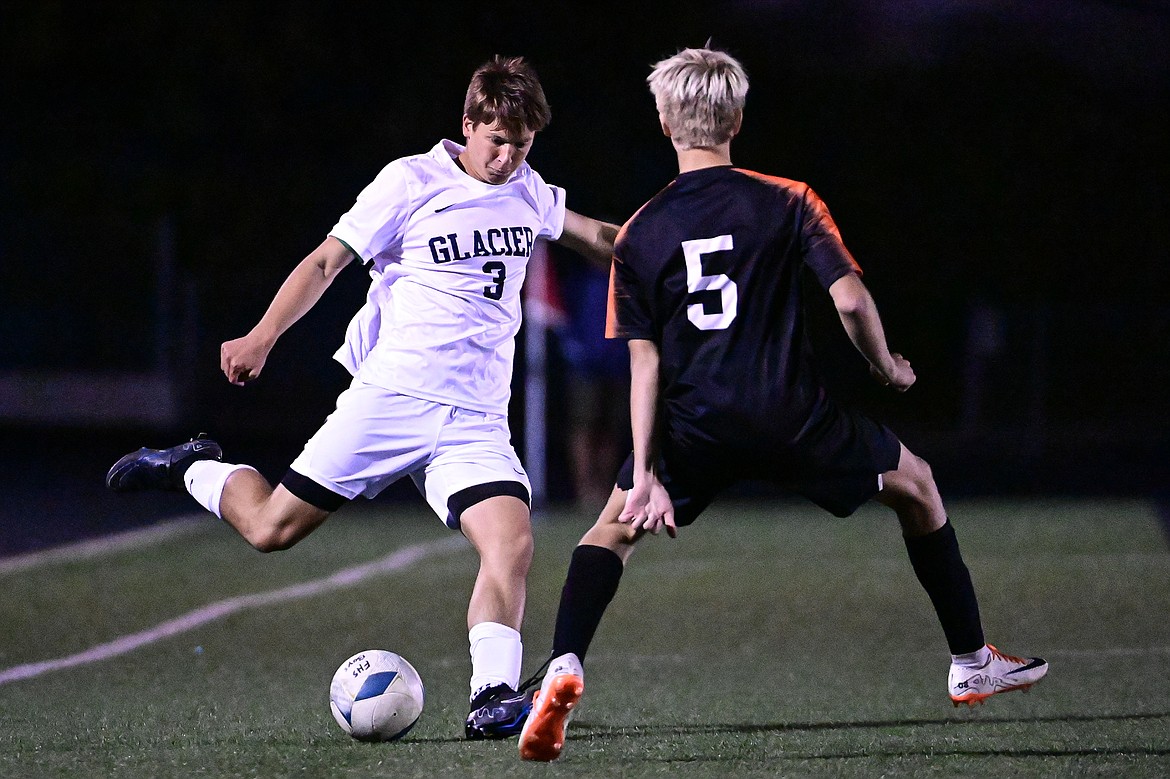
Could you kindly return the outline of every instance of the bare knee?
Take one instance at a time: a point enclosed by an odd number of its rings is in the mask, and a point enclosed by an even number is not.
[[[641,535],[635,531],[627,524],[599,519],[597,523],[587,531],[579,543],[583,544],[605,547],[624,557],[628,555]]]
[[[238,528],[245,540],[261,553],[268,553],[287,550],[295,545],[314,530],[329,516],[329,512],[306,502],[292,495],[283,486],[279,486],[270,498],[258,507],[251,521]]]
[[[530,526],[507,539],[505,543],[486,546],[480,549],[481,564],[484,569],[492,571],[509,578],[525,578],[531,565],[535,548]]]
[[[464,511],[459,521],[463,532],[479,553],[482,571],[493,577],[522,579],[526,577],[533,558],[534,544],[528,507],[524,502],[510,496],[500,496],[491,498]]]
[[[885,474],[883,488],[878,496],[878,500],[893,509],[897,514],[905,535],[911,536],[922,535],[936,530],[947,521],[941,498],[929,464],[903,447],[898,468]]]
[[[295,533],[295,526],[285,518],[280,518],[275,521],[256,526],[244,536],[245,540],[259,552],[268,553],[287,550],[297,543],[303,535]]]
[[[578,545],[591,545],[609,549],[619,556],[624,563],[629,559],[638,540],[644,535],[644,531],[636,531],[629,524],[618,522],[617,518],[625,506],[626,493],[616,486],[595,524],[587,531],[580,541]]]
[[[904,499],[920,507],[928,507],[938,499],[938,491],[931,467],[927,461],[915,455],[910,455],[914,463],[908,474]]]

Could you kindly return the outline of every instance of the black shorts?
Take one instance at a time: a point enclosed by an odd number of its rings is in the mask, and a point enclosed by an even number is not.
[[[879,476],[898,467],[901,446],[897,437],[889,428],[861,414],[831,405],[797,441],[737,441],[733,447],[683,447],[668,439],[658,463],[659,477],[670,494],[678,527],[691,524],[718,494],[739,481],[748,480],[766,481],[803,496],[838,517],[847,517],[880,491]],[[631,453],[620,470],[616,482],[619,489],[628,490],[633,486],[633,457]]]

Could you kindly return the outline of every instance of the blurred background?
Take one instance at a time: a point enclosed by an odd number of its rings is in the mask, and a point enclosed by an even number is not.
[[[829,205],[879,304],[892,348],[912,360],[920,380],[909,394],[891,397],[872,384],[827,306],[812,305],[826,380],[836,394],[880,416],[933,465],[945,495],[1162,495],[1170,485],[1170,8],[1156,1],[793,0],[711,3],[449,3],[50,2],[5,3],[0,92],[0,394],[0,555],[195,508],[183,494],[122,499],[103,492],[104,469],[132,447],[171,445],[202,431],[219,438],[232,461],[252,462],[274,481],[329,412],[349,376],[330,359],[369,282],[359,265],[346,269],[322,302],[278,343],[260,380],[243,389],[228,385],[218,370],[218,344],[251,328],[292,266],[320,242],[362,188],[393,158],[428,150],[441,136],[460,141],[460,110],[469,75],[492,54],[523,55],[537,67],[554,113],[528,160],[581,213],[621,223],[677,172],[643,81],[653,61],[708,41],[740,58],[751,78],[745,121],[732,155],[738,165],[810,183]],[[624,357],[598,338],[605,283],[573,256],[552,251],[548,283],[534,287],[514,381],[513,428],[517,447],[540,475],[546,502],[578,500],[594,509],[625,447]],[[408,486],[389,495],[418,500]]]

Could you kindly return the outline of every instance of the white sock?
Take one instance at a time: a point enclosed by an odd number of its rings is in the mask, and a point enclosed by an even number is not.
[[[986,645],[975,652],[957,655],[952,655],[952,663],[963,667],[974,668],[980,668],[984,666],[989,662],[991,653],[989,648]]]
[[[500,623],[485,622],[474,625],[469,632],[470,653],[472,662],[472,674],[470,683],[472,700],[482,690],[495,684],[506,684],[515,689],[519,682],[523,651],[520,633],[514,629]]]
[[[191,464],[184,475],[184,483],[189,493],[203,506],[222,519],[219,505],[227,478],[236,471],[245,468],[256,470],[247,465],[225,463],[214,460],[200,460]]]

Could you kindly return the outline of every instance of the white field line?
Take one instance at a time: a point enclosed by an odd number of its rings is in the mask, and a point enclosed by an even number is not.
[[[45,550],[29,553],[0,560],[0,576],[56,563],[69,563],[160,543],[195,533],[215,525],[210,514],[197,514],[141,528]]]
[[[424,558],[462,546],[462,538],[452,537],[433,542],[406,547],[378,560],[343,569],[327,577],[266,592],[233,597],[206,605],[179,617],[139,632],[123,636],[70,656],[15,666],[0,671],[0,685],[31,678],[47,673],[101,661],[124,654],[143,646],[193,629],[207,623],[240,611],[311,597],[354,585],[375,576],[400,570]]]

